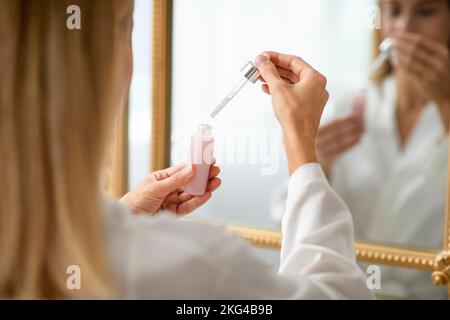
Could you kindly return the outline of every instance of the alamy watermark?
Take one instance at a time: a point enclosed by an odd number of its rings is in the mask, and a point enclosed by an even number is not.
[[[380,30],[381,28],[381,10],[380,6],[376,5],[372,5],[367,8],[366,17],[366,27],[372,30]]]
[[[260,166],[260,175],[267,176],[279,174],[280,166],[280,160],[283,153],[282,134],[280,129],[262,128],[264,129],[231,129],[215,130],[213,136],[215,140],[213,150],[214,157],[220,165]],[[186,131],[178,130],[172,132],[171,146],[172,144],[171,158],[175,163],[190,162],[189,156],[190,152],[191,136],[186,134]],[[205,154],[201,160],[205,162],[211,149],[204,149]]]
[[[81,290],[81,268],[77,265],[69,265],[66,270],[66,274],[70,275],[66,278],[66,288],[69,290]]]
[[[372,30],[377,29],[381,29],[381,10],[380,6],[376,5],[371,5],[365,8],[364,12],[356,13],[364,19],[366,27]],[[69,5],[66,10],[66,12],[68,15],[66,22],[66,25],[69,30],[81,30],[81,8],[77,5]],[[353,20],[354,22],[359,21],[357,19]]]
[[[66,281],[66,288],[69,290],[81,290],[81,268],[77,265],[69,265],[66,270],[66,274],[68,274]],[[369,290],[381,290],[381,268],[376,265],[369,265],[366,270],[367,278],[366,285]]]
[[[370,290],[380,290],[381,288],[381,269],[379,266],[375,265],[371,265],[367,267],[366,271],[367,277],[368,275],[366,282],[367,288]]]
[[[66,25],[68,30],[81,30],[81,10],[79,6],[75,5],[71,5],[67,7],[66,12],[69,15],[66,20]]]

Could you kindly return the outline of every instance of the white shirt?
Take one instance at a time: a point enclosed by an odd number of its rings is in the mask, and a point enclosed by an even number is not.
[[[318,164],[308,164],[299,168],[290,179],[286,211],[282,224],[283,233],[280,268],[278,274],[251,253],[249,244],[238,236],[225,231],[223,227],[182,220],[168,214],[160,214],[155,216],[135,215],[118,203],[106,201],[104,219],[107,250],[114,276],[120,288],[120,298],[180,299],[372,299],[366,285],[366,278],[355,262],[352,218],[347,207],[329,186]]]

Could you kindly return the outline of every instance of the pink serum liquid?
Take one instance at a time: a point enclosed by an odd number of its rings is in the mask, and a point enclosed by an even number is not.
[[[213,152],[214,140],[211,135],[211,127],[208,125],[200,125],[196,134],[191,137],[191,145],[189,161],[194,167],[194,175],[184,189],[186,193],[196,196],[203,195],[206,191],[206,190],[210,168],[213,160]]]

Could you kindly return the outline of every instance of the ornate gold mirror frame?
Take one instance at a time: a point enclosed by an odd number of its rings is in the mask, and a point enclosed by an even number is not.
[[[153,0],[153,74],[152,79],[153,83],[152,112],[151,159],[152,171],[167,167],[170,163],[170,105],[171,83],[171,46],[172,0]],[[430,279],[434,285],[447,285],[450,298],[450,179],[448,179],[447,187],[446,214],[444,229],[443,251],[426,251],[414,250],[391,246],[384,246],[358,242],[355,249],[357,260],[361,261],[429,271],[431,275]],[[277,249],[281,248],[281,233],[262,230],[234,227],[227,227],[231,230],[240,234],[254,245],[262,248]]]

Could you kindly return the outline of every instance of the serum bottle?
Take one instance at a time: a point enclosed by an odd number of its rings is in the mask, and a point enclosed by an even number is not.
[[[206,190],[210,168],[213,160],[213,154],[214,140],[211,134],[212,127],[205,124],[198,126],[197,133],[191,137],[191,144],[189,158],[189,163],[194,166],[194,175],[189,182],[184,188],[184,191],[190,195],[199,196],[204,194]]]

